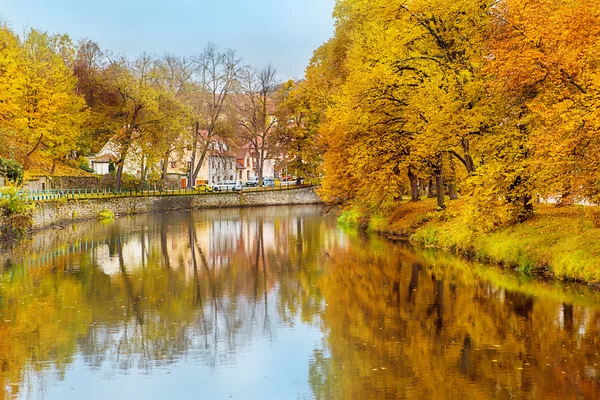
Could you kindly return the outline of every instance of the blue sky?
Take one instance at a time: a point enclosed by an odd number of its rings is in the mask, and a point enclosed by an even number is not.
[[[75,40],[86,37],[95,41],[104,49],[133,56],[145,51],[157,54],[170,53],[183,56],[200,52],[206,43],[210,41],[222,47],[235,49],[244,59],[246,63],[261,66],[271,62],[278,71],[280,79],[301,78],[313,51],[333,35],[333,20],[331,16],[335,0],[94,0],[0,0],[0,14],[16,32],[22,32],[26,26],[58,33],[67,33]]]

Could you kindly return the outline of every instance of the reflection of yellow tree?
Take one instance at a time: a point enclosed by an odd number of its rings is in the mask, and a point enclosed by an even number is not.
[[[597,351],[600,344],[597,312],[552,301],[541,302],[520,292],[495,287],[490,283],[473,277],[472,273],[449,265],[431,264],[424,259],[386,243],[377,241],[367,248],[357,241],[347,248],[333,252],[326,267],[326,273],[319,284],[328,305],[323,317],[328,330],[325,350],[316,352],[311,365],[310,381],[318,399],[450,398],[465,397],[471,398],[550,397],[594,397],[600,386],[593,373],[600,361]],[[575,326],[587,331],[581,336]]]
[[[319,255],[308,250],[319,245],[323,221],[311,211],[304,217],[294,217],[285,212],[268,210],[202,212],[163,217],[143,216],[123,219],[110,224],[83,224],[72,231],[59,231],[34,241],[35,255],[22,258],[19,264],[5,269],[0,279],[0,400],[18,391],[27,372],[43,373],[42,368],[52,368],[63,371],[77,353],[93,366],[107,362],[119,369],[139,368],[150,369],[157,363],[172,362],[192,350],[206,365],[215,366],[224,353],[233,358],[239,347],[256,335],[271,335],[273,319],[277,316],[287,323],[292,323],[300,307],[306,321],[318,309],[315,295]],[[209,222],[222,219],[230,219],[257,229],[240,230],[248,234],[249,248],[238,248],[245,238],[237,237],[235,243],[217,240],[209,247],[205,236],[220,235]],[[273,237],[265,238],[266,225],[275,227]],[[193,343],[202,343],[202,348],[190,347]]]

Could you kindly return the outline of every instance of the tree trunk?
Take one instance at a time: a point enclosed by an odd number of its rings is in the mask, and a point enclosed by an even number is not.
[[[258,185],[259,187],[263,187],[263,179],[264,159],[264,149],[260,149],[260,153],[257,148],[258,168],[258,179],[259,177]]]
[[[418,183],[418,179],[417,175],[414,174],[410,168],[408,170],[408,176],[410,183],[411,197],[411,201],[416,202],[420,200],[419,190]]]
[[[116,191],[119,192],[121,188],[121,184],[123,171],[123,165],[121,164],[117,166],[116,183]]]
[[[121,154],[121,158],[118,163],[117,168],[117,179],[116,186],[117,192],[121,190],[121,182],[123,179],[123,168],[125,164],[125,160],[127,159],[127,153],[129,153],[129,145],[126,145],[124,149]]]
[[[193,187],[192,184],[195,166],[195,162],[198,142],[199,128],[199,124],[198,120],[195,124],[194,129],[194,137],[192,153],[191,158],[190,169],[188,175],[187,189],[191,189]]]
[[[128,144],[122,152],[121,157],[121,158],[118,163],[117,169],[116,180],[116,191],[119,192],[121,188],[122,180],[124,165],[129,149],[129,145]]]
[[[141,158],[140,175],[140,183],[142,190],[143,190],[145,178],[145,167],[146,169],[145,162],[145,158],[143,154]]]
[[[523,212],[519,219],[521,223],[522,222],[528,219],[533,216],[534,212],[534,206],[532,200],[532,196],[528,195],[524,195],[526,196],[523,196]]]
[[[470,144],[468,139],[463,139],[461,144],[462,144],[464,155],[465,162],[465,166],[469,175],[471,175],[474,171],[475,170],[473,160],[470,154]]]
[[[428,182],[427,189],[427,196],[428,198],[432,198],[435,197],[434,194],[434,185],[433,180],[431,177]]]
[[[168,164],[170,156],[170,150],[166,152],[163,158],[163,161],[161,175],[161,179],[165,184],[167,176]]]
[[[456,169],[454,160],[451,156],[450,160],[450,164],[451,174],[449,186],[449,194],[450,200],[454,200],[458,199],[457,185],[456,178]]]
[[[418,181],[418,189],[419,197],[423,197],[427,195],[426,191],[426,187],[425,182],[423,179],[419,178]]]
[[[557,205],[562,206],[572,205],[573,203],[571,196],[571,190],[570,185],[565,185],[564,189],[563,190],[560,195],[560,198]]]
[[[442,160],[440,155],[435,173],[436,173],[435,179],[436,183],[437,205],[441,208],[445,208],[444,195],[444,188],[442,170]]]

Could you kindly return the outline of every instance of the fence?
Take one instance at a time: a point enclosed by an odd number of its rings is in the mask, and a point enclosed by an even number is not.
[[[266,191],[289,190],[297,188],[303,188],[315,186],[319,182],[315,181],[312,181],[298,185],[294,182],[282,182],[270,187],[253,187],[243,186],[239,189],[227,187],[218,190],[208,185],[201,185],[201,187],[195,189],[179,188],[175,185],[169,189],[158,189],[154,188],[150,189],[123,189],[119,191],[106,189],[56,189],[25,191],[21,191],[20,194],[26,201],[33,201],[38,202],[65,199],[113,198],[152,196],[164,196],[193,195],[219,193],[234,193],[247,192]],[[0,192],[0,198],[4,197]]]

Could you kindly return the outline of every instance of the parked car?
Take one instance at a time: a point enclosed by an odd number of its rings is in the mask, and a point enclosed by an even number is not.
[[[241,181],[225,181],[215,184],[212,188],[214,192],[231,191],[239,191],[243,190],[243,186]]]
[[[196,190],[200,192],[213,192],[213,187],[207,184],[201,184],[196,186]]]
[[[274,187],[276,182],[274,178],[268,177],[264,177],[263,180],[263,187]]]
[[[245,184],[245,186],[250,187],[257,187],[258,185],[258,177],[251,177]]]

